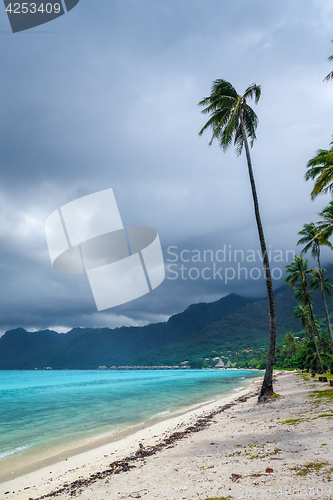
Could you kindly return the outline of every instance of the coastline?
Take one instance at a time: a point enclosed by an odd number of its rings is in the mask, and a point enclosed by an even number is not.
[[[261,379],[252,379],[251,386],[243,389],[236,395],[231,395],[184,414],[155,424],[112,444],[73,457],[35,472],[0,485],[0,499],[35,500],[54,498],[61,500],[106,500],[142,498],[146,500],[185,500],[217,498],[275,498],[293,498],[298,500],[319,498],[326,500],[333,498],[333,389],[327,384],[300,372],[274,372],[274,388],[277,396],[258,404],[257,400]]]
[[[3,475],[0,484],[0,499],[7,498],[20,498],[17,494],[18,490],[33,489],[36,483],[43,483],[45,479],[52,480],[52,488],[61,483],[65,476],[67,482],[75,478],[78,470],[90,469],[93,463],[93,470],[98,462],[101,468],[111,460],[119,460],[125,455],[134,455],[137,450],[139,441],[146,442],[153,437],[153,445],[160,441],[162,436],[171,434],[175,428],[181,429],[191,424],[197,419],[204,417],[218,406],[228,404],[248,393],[255,384],[262,380],[262,376],[244,380],[244,386],[215,396],[213,400],[201,402],[168,414],[157,415],[140,423],[99,439],[94,439],[92,443],[67,450],[65,456],[63,452],[20,469],[15,473],[15,477],[10,473]],[[27,500],[25,493],[22,497]],[[11,492],[6,494],[7,490]]]
[[[0,484],[14,478],[25,475],[38,470],[44,467],[49,467],[56,463],[72,457],[116,442],[165,420],[169,420],[175,417],[185,415],[190,411],[199,409],[209,404],[233,394],[237,395],[241,387],[227,388],[223,385],[222,392],[213,394],[201,394],[192,401],[182,401],[174,408],[159,412],[158,407],[156,409],[156,413],[145,416],[142,420],[113,427],[111,423],[108,428],[100,429],[96,428],[94,433],[84,436],[80,439],[75,439],[68,441],[63,440],[58,443],[53,444],[51,449],[45,446],[41,447],[28,447],[27,452],[10,454],[2,461],[0,469]],[[250,378],[245,377],[237,382],[244,387],[246,387],[259,376],[251,370],[253,376]]]

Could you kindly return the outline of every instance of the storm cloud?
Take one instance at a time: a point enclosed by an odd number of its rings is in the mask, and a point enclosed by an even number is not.
[[[236,157],[233,147],[224,155],[216,143],[209,147],[209,133],[199,137],[198,132],[206,121],[197,103],[209,94],[213,79],[223,78],[233,83],[240,94],[253,82],[262,86],[262,96],[255,110],[259,118],[257,140],[252,150],[253,163],[266,239],[271,251],[296,251],[297,233],[305,223],[318,220],[318,213],[330,199],[329,195],[321,196],[314,202],[310,201],[311,184],[304,181],[305,165],[318,149],[329,147],[332,132],[333,83],[323,83],[324,76],[333,69],[327,58],[333,51],[332,39],[333,9],[331,2],[323,0],[282,0],[278,2],[239,0],[233,3],[222,0],[82,0],[71,12],[45,25],[12,35],[4,7],[0,12],[1,65],[1,160],[0,205],[1,332],[20,325],[28,329],[51,327],[63,331],[74,326],[120,326],[164,320],[194,302],[215,300],[231,292],[255,296],[265,296],[264,277],[253,279],[243,271],[238,280],[237,269],[241,254],[231,262],[217,261],[216,252],[226,249],[258,252],[259,248],[245,157]],[[113,188],[124,225],[149,225],[159,232],[167,269],[165,281],[156,290],[130,303],[97,313],[86,275],[63,275],[52,270],[46,243],[44,223],[50,213],[74,199],[109,187]],[[236,277],[227,281],[214,274],[213,266],[235,268]],[[212,251],[215,259],[208,261],[186,261],[194,252]],[[179,265],[200,270],[182,276],[173,274]],[[246,267],[261,267],[259,256],[255,263],[244,261]],[[284,272],[285,261],[271,263]],[[324,253],[324,261],[332,261],[331,251]],[[273,281],[276,288],[283,283],[283,276]],[[170,246],[178,256],[177,265],[170,253]],[[203,267],[211,269],[202,276]]]

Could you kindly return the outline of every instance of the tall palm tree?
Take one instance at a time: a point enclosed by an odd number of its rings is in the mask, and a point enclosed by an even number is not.
[[[267,365],[259,397],[260,401],[264,396],[273,395],[273,370],[275,354],[276,336],[276,318],[273,289],[267,249],[261,219],[250,153],[250,146],[252,147],[255,139],[258,120],[257,116],[251,107],[247,104],[247,100],[253,99],[257,105],[261,94],[261,87],[255,84],[250,85],[243,95],[239,95],[232,84],[223,79],[219,79],[213,82],[210,96],[205,98],[199,102],[199,106],[205,106],[202,113],[211,115],[209,119],[200,131],[199,135],[209,128],[213,129],[209,144],[211,145],[214,139],[217,139],[221,148],[226,151],[233,141],[236,148],[237,155],[241,154],[244,145],[245,150],[254,206],[255,215],[264,267],[269,309],[269,319],[270,327],[269,344]]]
[[[314,200],[318,194],[330,192],[333,193],[333,146],[328,150],[318,150],[317,155],[308,161],[307,166],[308,169],[305,175],[305,181],[316,179],[314,187],[311,193],[311,199]],[[333,141],[329,144],[332,145]]]
[[[303,230],[297,233],[303,237],[298,241],[297,245],[302,244],[306,244],[301,253],[301,255],[311,250],[311,256],[315,259],[317,259],[318,264],[318,268],[312,272],[313,280],[312,278],[311,287],[315,290],[320,290],[324,304],[327,328],[329,334],[332,354],[333,354],[333,337],[332,328],[329,316],[326,298],[326,294],[331,296],[330,287],[333,288],[329,283],[328,278],[325,278],[325,270],[321,269],[320,254],[320,247],[322,243],[333,249],[332,245],[327,238],[319,238],[319,234],[322,230],[322,227],[318,226],[312,222],[309,224],[304,224]]]
[[[310,285],[313,290],[319,290],[322,296],[324,302],[326,323],[329,335],[331,347],[331,351],[333,355],[333,337],[332,328],[329,316],[326,298],[326,295],[331,298],[331,289],[333,289],[333,285],[329,284],[329,279],[325,277],[325,270],[320,268],[318,269],[314,269],[312,273],[313,278]]]
[[[285,282],[290,284],[289,285],[291,289],[299,280],[300,283],[296,290],[295,296],[303,305],[308,307],[310,318],[312,335],[321,369],[321,371],[324,371],[319,352],[316,339],[316,332],[318,335],[315,324],[315,320],[313,314],[310,295],[308,291],[307,280],[307,275],[311,274],[311,269],[308,268],[308,261],[306,258],[305,262],[301,256],[295,256],[293,262],[285,267],[289,275],[285,277]]]

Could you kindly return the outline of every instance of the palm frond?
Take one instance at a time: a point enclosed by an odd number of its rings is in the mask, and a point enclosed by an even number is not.
[[[246,105],[244,119],[244,123],[247,134],[250,140],[250,144],[252,148],[253,146],[254,141],[256,138],[256,133],[255,133],[258,123],[258,118],[256,114],[250,106]]]
[[[238,95],[236,90],[232,84],[226,80],[224,79],[218,79],[213,82],[211,90],[211,94],[214,94],[224,96],[228,96],[233,97],[237,99]]]
[[[318,258],[320,253],[320,241],[318,237],[320,230],[318,226],[313,222],[303,225],[303,229],[297,233],[302,236],[297,243],[297,245],[306,244],[306,246],[301,250],[301,255],[311,250],[311,254],[313,258]]]
[[[319,229],[318,237],[321,243],[327,244],[331,248],[332,246],[328,240],[332,236],[333,232],[333,200],[328,205],[323,211],[318,214],[322,217],[322,220],[318,222],[318,231]]]
[[[221,148],[225,151],[234,142],[238,156],[242,151],[244,140],[241,125],[241,116],[244,121],[245,132],[252,147],[256,136],[255,131],[258,125],[258,119],[251,107],[246,104],[246,98],[254,99],[257,104],[261,94],[261,87],[255,84],[250,85],[243,96],[238,95],[236,90],[231,83],[223,79],[218,79],[213,82],[210,96],[203,99],[199,102],[199,106],[205,106],[201,113],[210,114],[210,118],[200,130],[199,135],[209,128],[212,128],[212,135],[209,144],[211,145],[215,138],[217,139]]]
[[[307,164],[308,169],[305,175],[305,180],[307,181],[310,179],[315,180],[315,184],[313,189],[311,193],[311,198],[314,200],[319,193],[326,193],[333,190],[333,147],[329,150],[318,150],[316,156],[309,160]]]
[[[333,79],[333,71],[329,73],[323,80],[324,81],[328,81],[332,79]],[[333,60],[330,58],[333,57],[333,56],[330,56],[329,60]]]
[[[239,124],[239,126],[235,135],[234,144],[236,147],[236,153],[238,157],[241,153],[243,148],[244,142],[243,134],[242,133],[241,124]]]
[[[213,135],[210,144],[215,137],[218,137],[219,132],[228,121],[230,115],[232,111],[232,108],[225,108],[222,110],[218,110],[216,113],[212,114],[211,118],[208,120],[201,130],[200,129],[199,135],[202,135],[205,130],[210,127],[213,128]]]
[[[255,100],[255,104],[257,104],[260,98],[261,94],[261,86],[257,85],[254,83],[250,85],[246,90],[243,97],[246,99],[247,98],[253,99]]]
[[[311,193],[311,197],[312,199],[316,198],[317,195],[321,193],[326,193],[333,190],[333,164],[332,166],[324,168],[322,170],[320,174],[317,178],[312,192]]]

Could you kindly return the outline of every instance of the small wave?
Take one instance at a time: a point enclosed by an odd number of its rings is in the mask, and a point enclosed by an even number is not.
[[[28,444],[30,445],[22,446],[18,447],[12,450],[8,450],[4,452],[0,453],[0,459],[1,459],[19,452],[24,451],[24,450],[33,446],[33,444]]]
[[[237,388],[234,390],[239,391],[243,389],[245,388],[243,387],[239,387],[241,388]]]
[[[243,380],[245,379],[245,377],[241,377],[238,379]]]
[[[167,414],[171,412],[169,411],[163,411],[165,412],[161,412],[149,418],[149,420],[151,420],[161,415]]]
[[[98,435],[94,436],[94,439],[98,439],[107,437],[114,434],[115,432],[115,430],[111,430],[113,431],[108,432]]]

